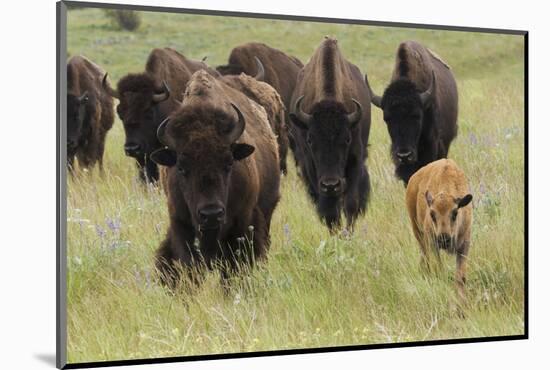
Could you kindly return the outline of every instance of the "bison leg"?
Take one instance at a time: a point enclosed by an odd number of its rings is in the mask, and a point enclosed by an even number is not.
[[[270,241],[269,232],[265,218],[258,206],[253,211],[252,223],[247,227],[247,231],[239,237],[233,237],[225,243],[227,249],[223,255],[223,262],[220,267],[221,279],[222,285],[227,292],[229,288],[229,281],[232,276],[246,274],[259,262],[265,260]]]
[[[470,242],[468,241],[464,241],[460,249],[457,253],[456,262],[456,273],[455,278],[457,286],[457,290],[459,298],[464,302],[466,298],[465,293],[465,286],[466,280],[465,276],[466,270],[466,260],[469,248]]]
[[[344,211],[346,216],[348,229],[352,232],[355,222],[359,216],[365,212],[370,190],[370,183],[368,173],[365,167],[361,166],[358,170],[357,174],[353,183],[349,186],[345,196],[345,204]]]
[[[169,236],[163,241],[157,251],[155,265],[159,272],[161,282],[172,289],[176,288],[181,279],[181,272],[187,273],[187,281],[193,286],[198,286],[201,281],[201,277],[204,267],[201,258],[194,248],[194,234],[188,230],[183,231],[171,232]]]
[[[159,174],[158,167],[152,160],[146,159],[145,164],[145,176],[148,182],[157,182],[159,178]]]

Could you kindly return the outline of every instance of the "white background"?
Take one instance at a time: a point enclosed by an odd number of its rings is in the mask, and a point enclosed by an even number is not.
[[[0,288],[0,368],[17,369],[53,368],[55,355],[55,251],[56,247],[55,214],[55,126],[55,4],[53,0],[27,1],[2,1],[1,21],[0,88],[2,111],[0,115]],[[530,292],[530,339],[521,341],[316,354],[143,366],[139,369],[253,369],[259,367],[270,369],[315,367],[323,369],[386,368],[398,367],[446,370],[476,368],[518,369],[525,366],[529,368],[548,368],[549,341],[550,292],[548,275],[550,256],[546,231],[550,198],[544,191],[548,189],[550,124],[547,112],[549,92],[550,47],[548,9],[543,1],[517,1],[512,4],[496,1],[465,0],[445,1],[394,0],[386,1],[313,1],[279,0],[266,2],[238,0],[225,1],[127,0],[135,4],[272,13],[405,22],[529,30],[529,87],[530,109],[529,131],[530,263],[529,270]]]

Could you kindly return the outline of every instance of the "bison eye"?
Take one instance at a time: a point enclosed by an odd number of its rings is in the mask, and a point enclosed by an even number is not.
[[[457,210],[453,210],[451,214],[451,221],[454,222],[456,221],[457,215]]]
[[[188,174],[188,170],[186,170],[183,166],[179,165],[177,169],[178,169],[178,173],[183,176],[187,176]]]
[[[307,136],[306,141],[309,146],[313,145],[312,144],[312,141],[310,136]]]
[[[434,211],[431,211],[430,214],[431,218],[434,223],[436,222],[436,215]]]

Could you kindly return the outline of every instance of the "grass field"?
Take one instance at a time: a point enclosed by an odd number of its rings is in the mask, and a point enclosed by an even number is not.
[[[68,12],[68,50],[71,55],[84,54],[106,69],[115,83],[125,73],[142,71],[151,48],[170,46],[197,60],[207,55],[209,65],[224,64],[232,47],[248,41],[261,41],[294,55],[306,62],[325,34],[336,36],[345,56],[367,73],[374,90],[380,94],[389,79],[398,42],[413,38],[433,49],[452,66],[459,88],[459,135],[451,146],[450,155],[466,171],[474,198],[474,227],[467,279],[468,304],[463,318],[457,313],[454,286],[454,258],[445,255],[443,272],[436,276],[421,272],[419,248],[413,236],[404,204],[404,187],[393,175],[394,168],[389,157],[389,137],[379,109],[373,109],[368,165],[372,183],[372,197],[366,216],[360,219],[352,237],[330,236],[315,214],[293,167],[282,181],[282,198],[275,212],[271,230],[272,244],[267,263],[235,283],[228,295],[224,295],[217,274],[211,272],[202,288],[194,294],[171,294],[155,281],[152,256],[165,234],[168,222],[165,197],[160,189],[139,184],[133,160],[123,156],[124,131],[118,118],[108,135],[103,178],[95,170],[68,181],[68,361],[78,362],[314,347],[523,334],[524,322],[524,85],[523,38],[519,36],[231,18],[188,15],[144,13],[141,28],[135,32],[118,31],[99,9],[87,9]]]

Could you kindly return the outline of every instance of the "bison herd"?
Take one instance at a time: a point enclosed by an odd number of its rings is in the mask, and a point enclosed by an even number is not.
[[[287,173],[286,156],[290,146],[298,173],[320,218],[333,234],[342,228],[341,221],[345,217],[347,230],[351,232],[357,219],[366,212],[371,187],[367,164],[369,134],[371,123],[371,103],[382,110],[391,140],[391,157],[395,165],[395,174],[406,186],[406,203],[414,234],[420,245],[426,268],[431,252],[438,257],[441,249],[456,255],[457,265],[456,279],[459,295],[464,298],[465,263],[470,243],[472,208],[466,177],[454,161],[446,159],[450,144],[457,134],[458,94],[455,80],[449,66],[432,51],[413,41],[402,42],[398,47],[391,81],[381,96],[375,94],[358,66],[346,59],[335,38],[325,37],[305,65],[295,57],[261,43],[248,43],[232,49],[226,65],[211,68],[203,61],[192,60],[170,48],[152,50],[141,73],[124,75],[113,89],[110,84],[107,73],[85,57],[74,56],[67,63],[67,159],[69,171],[74,174],[76,156],[79,167],[102,166],[105,138],[114,121],[113,98],[119,101],[116,110],[125,130],[124,153],[135,160],[140,178],[143,182],[160,184],[167,198],[169,221],[168,233],[158,249],[155,262],[162,282],[173,288],[182,280],[198,282],[206,269],[219,268],[224,286],[233,274],[266,258],[270,242],[270,222],[280,197],[281,175]]]

